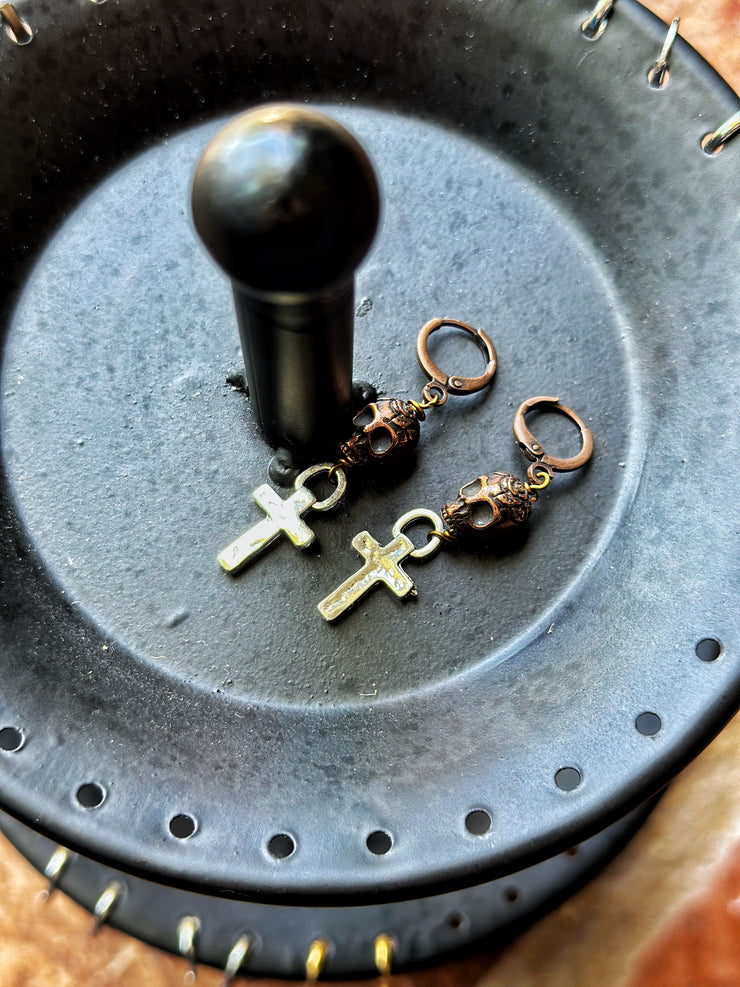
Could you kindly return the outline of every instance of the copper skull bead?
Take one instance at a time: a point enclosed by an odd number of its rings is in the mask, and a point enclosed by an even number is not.
[[[356,430],[350,438],[339,447],[345,460],[353,465],[362,465],[374,460],[395,461],[400,459],[417,445],[420,435],[420,422],[425,416],[422,409],[399,399],[380,399],[365,406],[352,420]]]
[[[497,472],[487,476],[481,476],[463,486],[459,492],[458,498],[445,504],[441,511],[446,527],[455,536],[470,532],[485,536],[491,534],[495,529],[497,533],[510,530],[529,521],[533,502],[536,498],[519,478],[509,473]]]

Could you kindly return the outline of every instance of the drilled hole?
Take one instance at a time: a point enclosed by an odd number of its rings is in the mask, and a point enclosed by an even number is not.
[[[562,791],[569,792],[574,790],[580,785],[582,778],[580,771],[572,766],[560,768],[555,775],[555,782],[558,788]]]
[[[576,857],[579,853],[579,848],[576,846],[569,848],[566,852],[567,855],[571,857]]]
[[[666,68],[661,72],[656,71],[654,66],[650,68],[647,74],[648,84],[655,89],[661,89],[665,88],[670,80],[670,71]]]
[[[587,19],[581,25],[581,29],[582,33],[587,40],[596,40],[600,38],[606,29],[612,14],[615,0],[600,0]]]
[[[697,657],[704,662],[713,662],[718,658],[721,652],[721,645],[715,638],[705,638],[698,642],[695,649]]]
[[[103,787],[95,782],[82,784],[76,791],[76,798],[80,806],[87,809],[95,808],[101,805],[105,799],[106,793]]]
[[[370,834],[366,840],[366,845],[369,851],[376,855],[384,855],[388,853],[392,846],[392,838],[389,833],[381,830],[377,830]]]
[[[370,444],[373,452],[378,455],[384,454],[393,446],[394,438],[393,434],[388,430],[379,426],[370,433]]]
[[[635,726],[639,733],[645,736],[653,736],[661,730],[662,724],[661,718],[654,712],[647,711],[640,714],[635,721]]]
[[[367,407],[362,409],[353,419],[353,425],[358,429],[365,428],[373,422],[375,417],[373,408]]]
[[[472,524],[476,527],[486,527],[493,521],[494,515],[494,511],[492,505],[485,501],[478,501],[471,505],[470,515]]]
[[[448,916],[447,921],[448,927],[454,931],[458,930],[464,925],[465,921],[464,916],[458,913],[453,913]]]
[[[715,132],[705,134],[700,142],[701,149],[708,155],[713,156],[722,152],[725,146],[725,141],[721,142],[715,146],[712,146],[715,138]]]
[[[13,727],[5,727],[0,730],[0,749],[7,752],[15,752],[21,749],[25,740],[24,735],[20,729]]]
[[[507,902],[512,903],[518,901],[519,897],[519,892],[517,888],[513,887],[508,887],[504,892],[504,897]]]
[[[188,814],[177,814],[170,820],[169,827],[170,833],[175,837],[179,839],[186,839],[190,837],[195,833],[197,826],[196,820]]]
[[[284,859],[289,857],[294,853],[296,846],[294,839],[289,834],[281,833],[273,836],[269,841],[267,845],[268,852],[275,859]]]
[[[491,817],[487,811],[479,809],[471,811],[466,817],[465,824],[468,832],[476,836],[481,837],[487,834],[491,828],[492,822]]]

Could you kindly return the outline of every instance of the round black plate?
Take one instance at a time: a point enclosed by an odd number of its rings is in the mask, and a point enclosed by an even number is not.
[[[625,0],[598,43],[582,38],[578,3],[507,3],[318,5],[305,20],[287,4],[197,6],[58,5],[31,44],[4,62],[2,191],[8,214],[3,304],[0,709],[8,747],[0,760],[3,806],[54,839],[125,870],[218,894],[298,901],[390,899],[487,880],[544,859],[596,832],[660,788],[717,731],[739,704],[737,526],[728,510],[737,476],[735,324],[738,308],[737,157],[732,146],[710,159],[698,141],[735,109],[731,94],[684,43],[676,46],[670,87],[657,93],[645,81],[664,34],[659,22]],[[358,485],[346,511],[316,521],[321,550],[303,557],[283,543],[236,581],[217,570],[215,554],[259,516],[249,492],[265,480],[268,457],[241,396],[225,383],[239,359],[227,288],[199,250],[187,222],[187,179],[220,115],[274,96],[331,106],[370,145],[386,196],[383,234],[358,277],[357,375],[400,397],[416,397],[423,382],[411,355],[417,329],[440,314],[480,324],[495,339],[501,367],[490,393],[451,401],[427,423],[413,473]],[[420,598],[407,606],[378,592],[337,628],[322,624],[316,602],[357,566],[349,539],[364,527],[383,540],[405,509],[438,506],[478,472],[524,468],[509,431],[518,402],[541,393],[557,394],[587,419],[597,440],[589,469],[558,480],[537,505],[529,539],[492,554],[447,553],[414,571]],[[568,432],[540,420],[541,437],[567,454]],[[489,813],[491,828],[477,836],[465,824],[471,810]],[[103,801],[87,809],[76,795],[84,784],[97,785]],[[195,831],[173,827],[184,814]]]
[[[194,944],[198,961],[223,968],[236,942],[248,935],[251,945],[241,968],[242,975],[302,977],[311,942],[322,936],[332,943],[325,970],[327,978],[375,974],[374,946],[377,936],[394,934],[393,969],[413,967],[456,953],[485,938],[490,948],[493,936],[500,947],[604,865],[642,823],[653,803],[647,803],[585,842],[521,872],[487,883],[431,897],[346,908],[257,903],[226,899],[165,886],[115,870],[80,855],[70,854],[60,878],[59,889],[92,912],[107,890],[115,887],[117,894],[105,921],[158,947],[179,953],[182,943],[179,931],[183,918],[194,917],[199,921]],[[44,870],[56,849],[53,843],[6,814],[0,814],[1,831],[40,870]]]

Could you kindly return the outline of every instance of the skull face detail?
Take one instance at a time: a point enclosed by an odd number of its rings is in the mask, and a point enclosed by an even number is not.
[[[373,460],[396,461],[412,450],[418,442],[420,433],[419,421],[424,419],[424,412],[407,402],[397,399],[381,399],[365,406],[353,419],[356,430],[354,434],[340,446],[342,456],[353,465],[361,465]]]
[[[519,478],[510,474],[498,472],[487,476],[480,476],[461,488],[457,499],[444,505],[441,512],[446,526],[454,536],[470,532],[488,536],[494,529],[498,532],[506,531],[528,522],[533,502],[536,498]]]

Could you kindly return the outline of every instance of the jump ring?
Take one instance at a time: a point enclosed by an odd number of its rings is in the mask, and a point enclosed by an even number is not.
[[[551,468],[538,462],[531,465],[527,471],[527,475],[530,482],[524,484],[527,489],[531,491],[537,491],[545,489],[549,485],[553,478],[553,473]]]
[[[425,410],[435,406],[441,406],[447,401],[448,395],[448,388],[436,381],[432,381],[425,385],[422,392],[423,400],[420,404],[420,407]]]
[[[446,530],[440,517],[433,511],[423,508],[418,508],[407,512],[398,519],[394,525],[392,530],[394,537],[398,537],[402,534],[405,527],[417,520],[425,519],[432,523],[432,529],[428,536],[427,544],[410,552],[410,558],[422,559],[430,556],[438,549],[443,539]]]
[[[346,474],[339,464],[325,463],[320,463],[306,469],[297,476],[294,484],[296,489],[306,486],[306,481],[317,475],[325,473],[333,479],[336,477],[336,487],[329,497],[312,505],[313,510],[322,512],[329,510],[338,504],[346,492],[347,482]]]

